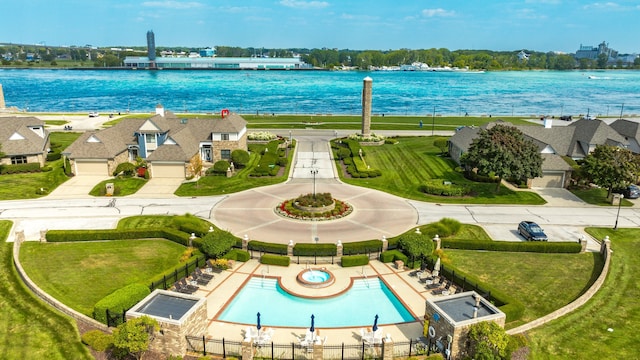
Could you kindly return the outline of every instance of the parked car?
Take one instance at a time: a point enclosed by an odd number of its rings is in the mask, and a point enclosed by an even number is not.
[[[623,198],[632,199],[636,199],[640,197],[640,187],[637,186],[632,184],[624,188],[614,189],[613,192],[616,193],[621,194],[625,197]]]
[[[99,113],[97,112],[91,112],[87,115],[90,117],[99,117]]]
[[[531,221],[521,221],[518,227],[518,233],[522,236],[527,240],[536,241],[547,241],[548,239],[542,228],[536,223]]]
[[[567,121],[572,121],[572,116],[570,115],[562,115],[564,116],[560,116],[560,120]]]

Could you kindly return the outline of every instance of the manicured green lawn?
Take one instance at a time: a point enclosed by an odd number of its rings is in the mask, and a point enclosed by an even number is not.
[[[33,296],[22,283],[15,271],[12,259],[12,251],[13,243],[5,242],[11,227],[11,222],[0,219],[0,308],[2,312],[0,319],[0,358],[5,359],[37,360],[44,359],[62,360],[73,359],[93,359],[87,349],[80,341],[79,335],[74,321],[56,311]]]
[[[338,167],[342,181],[354,185],[372,188],[410,199],[440,203],[499,204],[523,204],[538,205],[546,202],[534,192],[526,191],[514,191],[502,186],[499,193],[495,193],[496,184],[472,182],[464,178],[463,174],[455,170],[457,166],[452,160],[440,156],[440,150],[433,145],[434,137],[400,137],[398,144],[387,144],[380,146],[365,147],[366,161],[372,168],[381,170],[384,175],[374,178],[346,178],[341,172],[341,166]],[[419,185],[431,179],[438,179],[468,186],[475,192],[475,196],[457,197],[449,197],[428,195],[419,191]]]
[[[114,183],[114,196],[125,196],[130,195],[135,193],[146,184],[147,180],[137,177],[118,177],[116,178],[110,179],[103,181],[98,184],[90,191],[89,195],[96,196],[105,196],[107,183]]]
[[[94,304],[105,296],[126,285],[137,282],[147,284],[156,276],[180,263],[180,256],[186,250],[184,246],[165,240],[124,240],[120,241],[57,243],[45,243],[27,242],[22,247],[20,255],[23,266],[33,281],[45,291],[65,304],[91,317]]]
[[[524,304],[525,308],[523,317],[518,321],[508,324],[507,328],[514,327],[538,318],[566,305],[581,295],[595,279],[599,275],[602,265],[601,257],[594,253],[572,254],[551,254],[456,250],[446,249],[443,264],[451,264],[468,274],[472,274],[481,280],[509,294]]]
[[[289,151],[289,161],[283,172],[281,171],[282,176],[276,176],[250,177],[249,175],[254,167],[260,162],[260,155],[254,152],[251,153],[249,162],[245,168],[241,169],[232,177],[228,178],[224,176],[204,176],[197,182],[183,183],[177,190],[175,194],[179,196],[195,196],[218,195],[238,192],[252,188],[276,184],[287,180],[293,155],[293,151]]]
[[[586,230],[593,236],[599,239],[609,236],[612,244],[612,259],[609,273],[603,286],[588,303],[570,314],[531,331],[527,334],[530,339],[531,359],[637,359],[640,352],[640,284],[640,256],[640,229],[619,229],[591,228]]]
[[[570,191],[575,195],[584,201],[589,204],[603,206],[613,206],[610,201],[607,200],[607,189],[599,188],[595,188],[591,189],[571,189]],[[633,203],[627,199],[623,199],[621,206],[633,206]]]
[[[37,190],[41,188],[47,189],[50,192],[69,178],[64,174],[62,167],[63,163],[62,159],[50,162],[46,164],[54,169],[48,172],[18,174],[0,175],[0,200],[32,199],[44,196],[36,193]],[[65,148],[79,137],[80,133],[64,132],[55,132],[50,134],[51,145],[52,149],[56,148],[61,150]]]

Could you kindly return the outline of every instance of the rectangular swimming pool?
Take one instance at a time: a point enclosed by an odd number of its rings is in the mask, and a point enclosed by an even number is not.
[[[217,320],[252,325],[256,323],[257,313],[261,313],[261,322],[262,326],[306,327],[310,326],[310,315],[315,315],[315,327],[346,327],[371,326],[374,320],[375,314],[379,315],[378,324],[387,324],[411,322],[416,320],[380,278],[360,279],[354,280],[353,286],[343,294],[329,298],[310,299],[297,297],[286,292],[279,286],[276,279],[254,277],[248,281],[217,318]]]

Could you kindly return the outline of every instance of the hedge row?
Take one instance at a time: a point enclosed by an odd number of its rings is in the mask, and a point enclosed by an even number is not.
[[[365,152],[362,148],[360,144],[357,140],[349,139],[345,139],[347,140],[342,140],[344,144],[346,144],[348,147],[351,153],[354,158],[359,156],[360,152],[361,149],[362,151],[362,157],[366,156]]]
[[[505,251],[510,252],[524,252],[547,253],[580,253],[581,249],[581,244],[577,242],[525,242],[517,241],[513,242],[509,241],[491,241],[448,239],[443,239],[441,244],[443,248],[467,250]]]
[[[397,261],[395,260],[399,260],[403,261],[403,263],[407,264],[408,262],[408,258],[405,254],[398,250],[387,250],[389,251],[382,252],[380,255],[380,261],[384,263],[389,263]]]
[[[446,184],[442,181],[432,182],[428,182],[419,186],[419,191],[425,193],[432,195],[441,196],[463,196],[468,195],[472,191],[470,187],[460,185],[452,184]]]
[[[48,242],[92,241],[103,240],[123,240],[149,238],[163,238],[180,244],[185,246],[189,245],[190,235],[179,230],[171,228],[151,228],[147,229],[129,229],[125,230],[115,229],[87,230],[51,230],[47,231],[46,238]],[[193,245],[199,247],[199,239],[195,239]]]
[[[303,243],[299,243],[294,246],[293,251],[293,256],[335,256],[337,253],[337,246],[334,244],[317,244]]]
[[[111,313],[121,313],[129,309],[145,297],[150,294],[150,290],[148,286],[142,284],[134,283],[119,289],[99,300],[94,307],[94,319],[107,325],[106,309]]]
[[[57,152],[50,152],[52,153],[48,153],[46,159],[47,162],[55,161],[61,159],[62,156],[61,153]]]
[[[206,263],[206,259],[205,255],[198,252],[192,256],[186,264],[182,264],[175,266],[152,279],[151,284],[163,284],[166,279],[170,288],[171,282],[174,282],[178,280],[183,277],[186,277],[194,271],[195,271],[196,265],[197,264],[201,266]]]
[[[369,262],[369,257],[366,255],[354,255],[350,256],[343,256],[341,259],[341,263],[342,267],[349,267],[367,265]]]
[[[382,250],[382,240],[366,240],[368,241],[351,242],[343,244],[343,255],[360,254],[367,254],[373,252],[377,252]]]
[[[5,165],[0,165],[0,175],[8,174],[27,173],[38,172],[42,171],[39,163],[25,163],[27,164]]]
[[[254,240],[248,241],[248,249],[263,252],[271,253],[275,254],[286,255],[288,250],[288,245],[284,244],[278,244],[263,242]]]
[[[480,175],[473,171],[465,171],[464,174],[465,178],[477,182],[492,183],[496,183],[500,182],[500,178],[498,177],[492,176]]]
[[[273,265],[284,266],[289,266],[290,262],[290,258],[287,256],[276,255],[270,254],[265,254],[261,256],[260,262],[263,264]]]
[[[226,253],[223,257],[223,259],[232,260],[243,262],[247,262],[250,258],[250,254],[249,252],[238,249],[233,249]]]

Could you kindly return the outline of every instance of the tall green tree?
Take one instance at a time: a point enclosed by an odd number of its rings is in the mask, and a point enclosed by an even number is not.
[[[537,146],[530,140],[526,139],[520,130],[510,125],[498,124],[490,128],[480,130],[479,135],[472,142],[467,152],[461,158],[461,163],[471,169],[476,169],[480,174],[497,176],[500,180],[497,184],[496,192],[499,192],[501,180],[505,178],[524,179],[531,179],[542,175],[542,158]]]
[[[608,189],[608,196],[610,196],[614,188],[626,186],[630,183],[635,182],[640,172],[640,160],[638,156],[633,154],[629,149],[608,145],[597,145],[594,151],[586,157],[582,166],[582,170],[591,181],[597,185]]]

